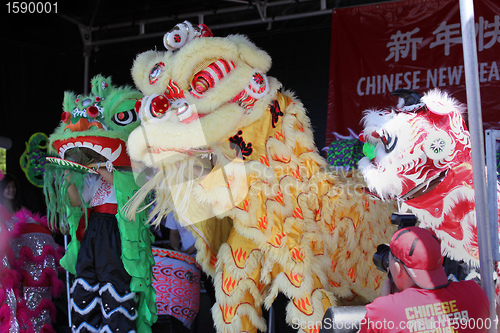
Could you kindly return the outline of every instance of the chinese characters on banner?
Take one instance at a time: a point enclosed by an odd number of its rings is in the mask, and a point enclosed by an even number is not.
[[[415,90],[422,94],[435,87],[442,89],[466,105],[466,93],[459,4],[458,0],[403,0],[389,3],[340,9],[333,11],[327,133],[327,146],[335,139],[332,132],[348,135],[348,127],[357,133],[361,130],[360,121],[364,110],[372,108],[383,108],[397,105],[397,97],[392,96],[390,92],[399,88]],[[484,129],[500,129],[500,0],[474,0],[474,5],[477,40],[478,62],[483,123]]]

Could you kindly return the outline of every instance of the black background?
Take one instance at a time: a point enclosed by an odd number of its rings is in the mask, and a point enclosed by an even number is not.
[[[215,11],[226,6],[246,3],[248,9],[232,16],[207,16],[205,22],[210,29],[210,20],[215,24],[258,17],[254,1],[201,1],[197,0],[177,1],[143,1],[129,2],[98,0],[86,1],[57,1],[57,13],[8,13],[8,2],[2,9],[0,37],[1,58],[0,69],[2,100],[0,115],[0,135],[12,138],[13,146],[7,152],[7,172],[12,174],[19,180],[24,205],[33,211],[45,214],[45,205],[42,190],[29,183],[19,166],[19,159],[25,148],[25,144],[33,133],[40,132],[50,135],[59,122],[62,108],[63,92],[67,90],[83,94],[84,84],[84,52],[90,55],[89,78],[100,73],[106,76],[111,76],[115,85],[133,84],[130,74],[131,65],[136,55],[150,49],[164,50],[161,37],[106,44],[84,49],[78,22],[84,26],[103,27],[92,34],[93,40],[137,34],[137,27],[133,26],[133,21],[169,15],[173,18],[157,24],[154,29],[165,32],[184,19],[182,14],[199,11]],[[317,16],[228,28],[212,29],[216,36],[238,33],[247,35],[258,46],[270,54],[274,61],[269,74],[283,83],[284,88],[294,91],[305,105],[312,122],[316,143],[319,149],[325,146],[327,112],[331,29],[331,13]],[[298,1],[269,11],[267,15],[272,16],[301,13],[319,8],[320,1]],[[359,0],[324,1],[330,9],[376,2]],[[113,30],[106,27],[119,22],[131,22],[131,27]],[[193,17],[192,22],[198,23]]]

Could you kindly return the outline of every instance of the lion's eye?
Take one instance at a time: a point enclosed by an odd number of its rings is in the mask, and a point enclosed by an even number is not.
[[[124,99],[116,108],[115,113],[112,117],[112,121],[116,124],[122,126],[126,126],[138,120],[138,115],[134,108],[138,101],[135,99]]]
[[[201,98],[205,92],[212,88],[221,80],[231,72],[235,67],[234,63],[231,61],[227,61],[223,59],[220,59],[214,62],[213,62],[205,68],[199,72],[195,74],[191,82],[191,87],[190,92],[194,97]]]
[[[199,74],[197,74],[194,79],[192,83],[193,88],[196,92],[201,93],[203,93],[213,86],[213,80],[209,81],[207,78]]]
[[[134,122],[137,120],[137,113],[133,110],[128,110],[130,111],[126,111],[120,112],[114,115],[112,119],[116,124],[123,126],[125,126]]]
[[[393,151],[396,145],[398,140],[397,137],[393,137],[388,134],[389,133],[384,132],[382,136],[380,138],[384,146],[386,153],[389,153]]]

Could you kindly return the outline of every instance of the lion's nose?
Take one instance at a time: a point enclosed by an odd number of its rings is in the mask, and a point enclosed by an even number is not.
[[[180,99],[184,99],[184,92],[178,85],[175,81],[171,80],[170,80],[166,87],[164,94],[171,102]]]

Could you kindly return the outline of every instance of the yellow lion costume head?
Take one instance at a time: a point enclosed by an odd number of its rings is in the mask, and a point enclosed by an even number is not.
[[[279,291],[291,299],[287,307],[287,321],[291,325],[309,332],[317,332],[326,309],[331,305],[370,301],[375,297],[384,275],[371,263],[378,244],[389,240],[394,230],[390,223],[390,214],[396,209],[393,203],[380,201],[363,193],[362,178],[354,174],[336,175],[325,171],[327,165],[315,147],[309,119],[301,102],[289,91],[283,90],[280,82],[266,74],[271,65],[271,57],[243,36],[214,37],[205,25],[196,26],[184,21],[164,36],[166,52],[148,51],[137,56],[132,69],[132,75],[136,85],[145,96],[137,106],[142,123],[129,137],[128,150],[132,160],[155,170],[154,174],[136,195],[128,209],[134,212],[150,190],[156,193],[156,204],[150,216],[156,224],[173,209],[181,223],[188,226],[196,237],[197,259],[207,273],[214,277],[217,301],[212,310],[217,331],[231,332],[267,330],[260,307],[270,307]]]

